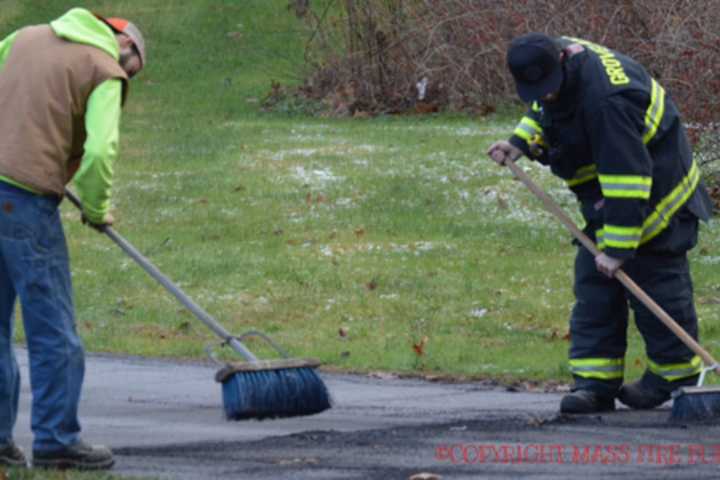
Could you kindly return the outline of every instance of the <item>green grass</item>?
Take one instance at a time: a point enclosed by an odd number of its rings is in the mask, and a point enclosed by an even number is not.
[[[0,466],[0,479],[5,480],[97,480],[130,480],[137,477],[118,476],[102,472],[82,472],[74,470],[60,471],[39,470],[25,469],[4,469]],[[144,479],[149,480],[149,476]]]
[[[567,321],[573,300],[571,288],[574,250],[568,235],[523,187],[485,157],[484,151],[493,140],[507,136],[515,122],[507,115],[474,119],[455,115],[344,120],[307,118],[259,112],[258,105],[273,79],[291,83],[301,77],[303,43],[300,25],[287,9],[287,0],[197,1],[92,1],[93,9],[135,19],[147,35],[150,65],[133,83],[123,119],[121,158],[116,167],[115,202],[116,228],[233,333],[256,328],[268,332],[294,355],[319,357],[330,368],[363,372],[381,370],[401,373],[567,382]],[[104,237],[82,226],[72,206],[64,205],[63,211],[72,257],[79,329],[89,350],[166,357],[204,357],[204,346],[218,340]],[[703,229],[701,246],[692,255],[704,344],[716,351],[720,340],[720,281],[715,273],[720,256],[715,223]],[[71,1],[19,2],[2,13],[3,28],[47,21],[75,3]],[[575,201],[560,182],[538,166],[525,164],[533,176],[576,216]],[[644,366],[643,344],[633,328],[627,361],[629,376],[637,376]],[[263,354],[269,351],[253,340],[249,345]],[[423,343],[421,355],[412,347]]]

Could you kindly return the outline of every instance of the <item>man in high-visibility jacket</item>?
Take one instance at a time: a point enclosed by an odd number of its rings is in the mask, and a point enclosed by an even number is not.
[[[83,217],[90,225],[99,226],[113,223],[109,212],[113,165],[117,154],[121,106],[126,93],[128,79],[140,71],[145,63],[144,39],[134,24],[119,18],[101,18],[82,8],[75,8],[49,24],[21,28],[0,41],[0,213],[0,467],[26,465],[26,457],[13,440],[13,428],[17,417],[20,386],[20,376],[12,345],[15,302],[20,300],[28,348],[32,394],[33,465],[37,467],[91,469],[111,468],[114,461],[110,449],[85,443],[80,437],[78,407],[84,373],[84,351],[76,330],[68,254],[59,209],[66,184],[72,180],[83,201]]]
[[[686,253],[697,244],[698,219],[708,220],[712,208],[676,107],[663,87],[639,64],[625,55],[585,40],[531,33],[512,40],[507,58],[519,95],[530,107],[508,141],[497,141],[487,151],[496,162],[516,161],[522,154],[547,166],[577,195],[586,225],[583,231],[596,241],[603,253],[595,257],[581,245],[576,258],[574,291],[576,298],[570,321],[571,343],[569,365],[575,381],[574,389],[561,400],[560,410],[565,413],[590,413],[615,409],[615,398],[633,408],[654,408],[669,399],[672,391],[679,386],[695,383],[702,366],[699,358],[612,277],[620,267],[694,338],[698,338],[691,279]],[[639,381],[623,385],[629,306],[633,309],[636,323],[646,343],[647,369]]]

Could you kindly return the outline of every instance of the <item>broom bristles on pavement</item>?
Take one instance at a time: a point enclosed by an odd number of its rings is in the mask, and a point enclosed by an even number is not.
[[[331,407],[330,395],[324,383],[312,366],[287,366],[271,369],[246,368],[229,365],[216,374],[216,379],[222,383],[223,401],[225,415],[228,420],[265,419],[307,415],[319,413]]]
[[[675,422],[688,422],[711,421],[711,420],[720,421],[720,388],[716,387],[682,387],[673,393],[673,404],[670,419]]]

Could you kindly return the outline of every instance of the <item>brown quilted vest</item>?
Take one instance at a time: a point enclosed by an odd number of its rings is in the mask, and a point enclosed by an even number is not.
[[[24,28],[18,32],[0,76],[0,174],[43,194],[61,195],[77,169],[84,153],[84,144],[86,139],[85,118],[86,104],[93,89],[108,79],[115,78],[123,80],[123,93],[126,89],[127,75],[116,60],[106,52],[96,47],[67,41],[56,36],[49,24]]]

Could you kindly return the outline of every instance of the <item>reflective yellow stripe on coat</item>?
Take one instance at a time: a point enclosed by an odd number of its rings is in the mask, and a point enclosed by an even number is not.
[[[651,102],[646,112],[645,121],[645,128],[643,136],[643,141],[646,145],[653,139],[656,134],[663,117],[665,110],[665,91],[659,83],[653,79],[651,79]]]
[[[600,183],[604,198],[633,198],[647,200],[650,198],[652,183],[652,177],[647,176],[627,175],[599,175]]]
[[[522,118],[520,122],[516,127],[513,133],[527,142],[530,143],[531,139],[536,135],[542,136],[542,129],[538,123],[531,118],[526,116]]]
[[[668,225],[672,217],[694,192],[700,180],[700,172],[697,163],[693,161],[690,171],[669,194],[664,197],[657,205],[654,210],[647,218],[643,224],[643,231],[640,245],[647,243],[663,231]]]
[[[572,178],[566,181],[568,187],[575,187],[584,184],[593,180],[598,177],[597,172],[597,167],[595,163],[581,167],[577,170]]]

